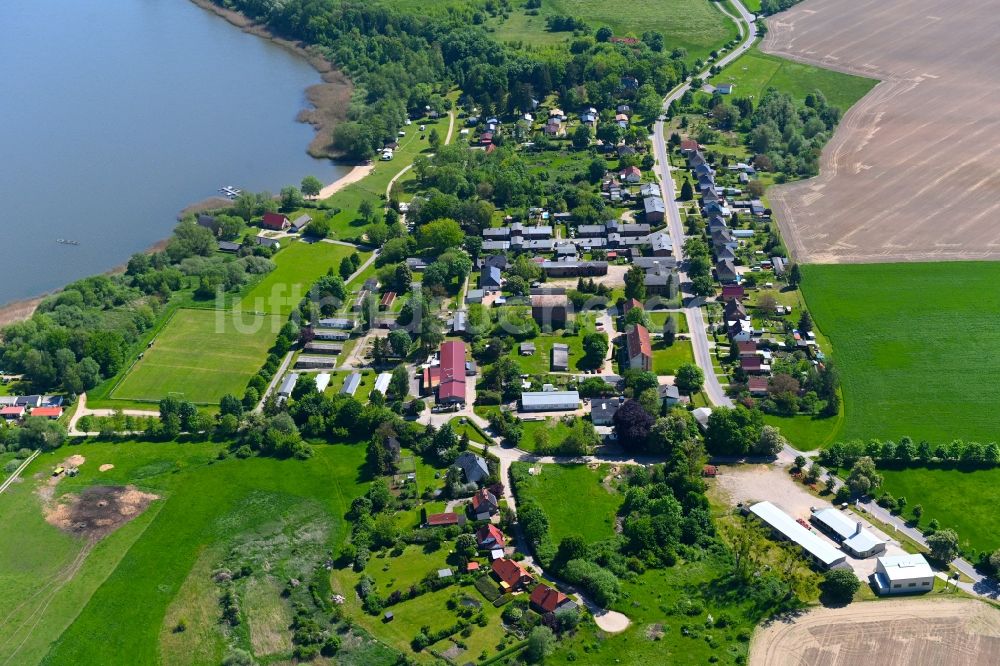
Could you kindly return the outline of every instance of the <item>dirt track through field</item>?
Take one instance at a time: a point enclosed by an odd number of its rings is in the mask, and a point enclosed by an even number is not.
[[[769,197],[789,248],[798,260],[823,263],[979,259],[1000,258],[1000,232],[995,223],[1000,214],[1000,101],[1000,13],[983,0],[869,0],[809,0],[770,19],[762,50],[773,54],[883,81],[847,113],[822,157],[819,178],[770,189]]]
[[[977,666],[1000,663],[1000,611],[980,602],[969,600],[914,599],[856,603],[843,608],[823,608],[810,611],[791,621],[777,620],[757,632],[750,647],[749,666],[849,666],[875,664],[882,666]]]

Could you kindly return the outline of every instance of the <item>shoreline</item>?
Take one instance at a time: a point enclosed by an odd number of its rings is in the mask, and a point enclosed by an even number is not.
[[[223,19],[245,32],[267,40],[301,57],[319,73],[322,83],[312,85],[305,90],[305,98],[313,108],[301,109],[295,121],[311,125],[315,129],[315,134],[307,149],[307,153],[314,158],[336,160],[340,157],[332,148],[331,141],[332,129],[336,124],[345,120],[354,89],[351,80],[316,51],[300,43],[276,36],[263,26],[254,22],[241,13],[218,6],[210,0],[190,0],[193,4]]]
[[[299,44],[276,36],[239,13],[216,5],[209,0],[190,0],[193,4],[212,13],[248,33],[267,40],[305,59],[320,75],[323,82],[309,87],[303,93],[313,108],[300,110],[296,122],[310,124],[316,132],[306,151],[312,158],[336,160],[336,156],[332,151],[328,137],[336,123],[344,120],[353,90],[353,83],[324,58]],[[62,291],[61,287],[36,296],[18,299],[0,304],[0,328],[29,319],[43,300]],[[349,185],[359,181],[372,172],[375,163],[356,165],[347,173],[323,187],[317,200],[325,199]],[[178,212],[177,219],[203,210],[231,206],[233,201],[219,197],[209,198],[189,204]],[[149,254],[164,249],[170,237],[156,242],[140,252]],[[123,272],[128,260],[99,274],[112,275]]]

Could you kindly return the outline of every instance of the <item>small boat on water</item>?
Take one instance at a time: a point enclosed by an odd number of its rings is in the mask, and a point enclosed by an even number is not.
[[[222,194],[231,199],[234,199],[239,196],[242,192],[240,189],[232,186],[225,186],[219,189]]]
[[[76,246],[80,245],[79,241],[60,238],[57,239],[57,243]]]

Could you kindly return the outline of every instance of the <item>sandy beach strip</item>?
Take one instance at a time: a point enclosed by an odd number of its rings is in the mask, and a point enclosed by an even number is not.
[[[321,200],[326,199],[347,186],[357,182],[368,176],[374,169],[375,164],[367,164],[353,167],[352,170],[332,183],[322,188],[317,198]]]

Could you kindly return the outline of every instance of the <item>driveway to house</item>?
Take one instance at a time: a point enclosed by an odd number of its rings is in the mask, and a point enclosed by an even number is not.
[[[128,416],[149,417],[159,417],[159,410],[145,410],[125,409],[121,410],[109,409],[87,409],[86,404],[87,398],[86,393],[81,393],[78,397],[74,413],[70,419],[67,429],[67,435],[75,437],[97,436],[98,432],[85,432],[77,430],[77,423],[84,416],[106,417],[113,416],[119,411],[123,414]]]

